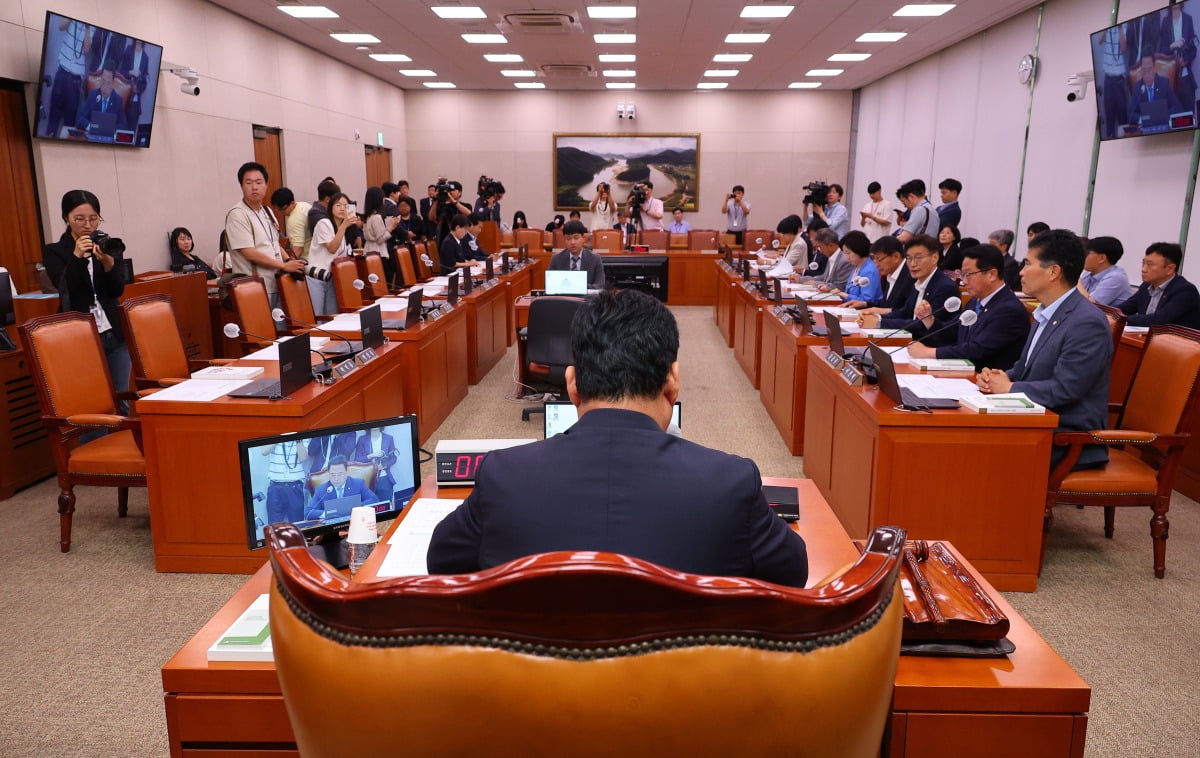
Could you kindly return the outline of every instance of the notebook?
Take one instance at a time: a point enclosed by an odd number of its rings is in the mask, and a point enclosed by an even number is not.
[[[917,396],[910,390],[899,385],[893,361],[889,353],[871,341],[868,345],[872,361],[877,371],[879,388],[886,395],[895,402],[910,410],[947,409],[957,408],[961,405],[957,400],[944,398],[922,398]]]
[[[279,342],[277,346],[280,379],[265,379],[253,381],[233,392],[229,392],[229,397],[242,398],[259,398],[278,399],[289,395],[308,384],[312,378],[310,339],[308,334],[301,334]]]

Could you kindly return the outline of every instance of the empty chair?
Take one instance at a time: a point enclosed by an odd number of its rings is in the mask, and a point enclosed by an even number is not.
[[[668,248],[669,240],[669,234],[664,230],[644,230],[639,233],[639,238],[640,244],[648,246],[651,250],[664,250]]]
[[[271,309],[268,297],[262,282],[258,277],[246,277],[229,282],[230,297],[235,315],[243,333],[242,349],[245,354],[266,344],[264,338],[274,339],[277,333],[277,328],[271,314]]]
[[[743,236],[743,250],[750,252],[755,252],[761,249],[771,250],[775,235],[773,231],[760,229],[756,230],[747,230]]]
[[[367,253],[360,256],[355,256],[357,267],[358,278],[364,282],[364,293],[372,299],[376,299],[388,296],[391,290],[381,257],[378,253]],[[370,281],[373,275],[377,281]]]
[[[571,347],[571,325],[576,312],[584,301],[576,297],[543,296],[534,299],[530,306],[527,326],[525,332],[525,374],[532,382],[537,382],[539,388],[548,389],[563,397],[566,391],[565,368],[573,362]],[[522,420],[528,420],[531,414],[543,412],[545,406],[532,406],[522,410]]]
[[[597,252],[619,252],[621,249],[621,244],[622,240],[620,231],[613,229],[600,229],[592,232],[593,241],[592,245],[592,249]]]
[[[551,234],[551,247],[556,250],[562,249],[565,245],[565,234],[562,228],[557,228]]]
[[[693,230],[688,233],[688,241],[687,245],[688,249],[697,250],[712,250],[718,248],[718,233],[713,230]]]
[[[545,250],[543,230],[537,229],[519,229],[514,231],[514,242],[517,247],[528,246],[528,250],[532,253]]]
[[[356,280],[362,282],[358,277],[358,271],[356,261],[349,257],[340,257],[334,259],[331,267],[334,286],[339,312],[354,312],[363,307],[368,294],[365,290],[365,282],[362,290],[355,286]]]
[[[133,370],[135,387],[140,389],[169,386],[187,380],[192,372],[207,367],[210,362],[203,360],[189,360],[175,314],[171,296],[159,293],[131,298],[120,303],[120,313]]]
[[[294,322],[294,326],[300,326],[317,323],[318,318],[315,314],[310,292],[306,281],[302,278],[298,279],[289,274],[282,272],[276,275],[277,291],[280,296],[281,307],[290,321]]]

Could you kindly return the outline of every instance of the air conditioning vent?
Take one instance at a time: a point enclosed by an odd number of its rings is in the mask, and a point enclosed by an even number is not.
[[[564,63],[562,64],[546,64],[539,67],[543,75],[548,78],[557,78],[561,79],[568,78],[576,79],[581,78],[596,77],[598,72],[592,67],[586,64],[574,64]]]
[[[583,32],[578,15],[572,12],[564,11],[532,10],[530,11],[516,11],[505,14],[500,25],[502,31],[549,35],[563,35]]]

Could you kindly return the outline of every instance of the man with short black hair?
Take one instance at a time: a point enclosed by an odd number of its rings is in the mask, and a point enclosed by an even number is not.
[[[340,186],[329,177],[318,184],[316,202],[312,203],[307,218],[307,231],[310,239],[317,222],[324,218],[333,220],[329,211],[329,200],[332,196],[341,192]]]
[[[1149,326],[1157,324],[1174,324],[1200,330],[1200,294],[1195,286],[1178,273],[1182,258],[1182,249],[1177,243],[1159,242],[1148,246],[1141,268],[1142,284],[1134,294],[1118,306],[1128,317],[1127,324],[1133,326]]]
[[[961,227],[961,211],[958,201],[958,197],[962,190],[962,183],[952,178],[946,178],[938,185],[943,203],[936,208],[939,219],[939,227],[950,225],[957,227]]]
[[[654,197],[653,192],[653,184],[650,180],[642,182],[646,190],[646,201],[639,207],[640,215],[640,225],[643,230],[663,230],[664,205],[662,200]],[[633,210],[631,202],[630,204],[631,216]]]
[[[381,214],[385,219],[390,217],[399,215],[397,201],[400,195],[399,187],[395,183],[389,182],[384,182],[381,187],[384,196],[382,204]]]
[[[1107,428],[1110,365],[1113,349],[1112,335],[1105,315],[1077,291],[1078,280],[1083,269],[1084,249],[1078,237],[1068,230],[1058,229],[1039,233],[1031,243],[1026,257],[1027,265],[1021,270],[1022,290],[1040,303],[1033,313],[1034,325],[1015,365],[1007,371],[986,367],[977,376],[976,382],[983,394],[1021,393],[1059,415],[1058,431],[1085,431]],[[1105,446],[1085,446],[1075,468],[1092,468],[1104,465],[1108,457]],[[1051,466],[1065,455],[1065,447],[1056,445],[1051,454]]]
[[[306,202],[296,201],[293,193],[288,187],[281,187],[273,192],[270,201],[278,219],[282,220],[291,253],[294,257],[301,258],[307,257],[311,236],[307,227],[307,219],[310,208],[310,204]]]
[[[605,274],[602,259],[583,243],[586,230],[581,221],[573,220],[566,223],[563,228],[565,243],[565,248],[552,256],[547,270],[587,271],[587,288],[591,290],[602,290],[605,285]]]
[[[740,245],[743,241],[744,232],[747,230],[748,216],[751,210],[751,204],[744,198],[745,192],[744,187],[739,184],[734,186],[727,196],[722,209],[727,219],[726,225],[728,233],[733,235],[736,243]]]
[[[560,550],[610,551],[650,561],[674,570],[709,575],[745,576],[798,587],[805,585],[808,571],[804,541],[773,514],[764,497],[757,468],[752,461],[712,450],[665,433],[680,386],[678,327],[669,309],[652,297],[633,289],[588,297],[573,320],[571,342],[574,363],[565,370],[568,395],[579,410],[579,420],[566,432],[540,442],[491,452],[479,467],[476,486],[466,500],[435,528],[426,559],[431,573],[471,573],[531,554]]]
[[[1036,235],[1042,232],[1047,231],[1050,229],[1049,225],[1044,222],[1037,221],[1030,224],[1027,228],[1027,241],[1031,242]]]
[[[1088,240],[1085,246],[1086,254],[1084,265],[1085,271],[1082,275],[1078,286],[1093,301],[1104,305],[1119,306],[1130,298],[1130,285],[1126,272],[1117,263],[1123,256],[1123,246],[1117,238],[1109,236],[1100,236]]]
[[[938,266],[940,254],[940,245],[935,238],[923,234],[909,240],[905,245],[905,263],[913,282],[913,288],[902,306],[885,313],[880,309],[867,309],[859,318],[860,324],[869,328],[906,329],[916,338],[922,338],[926,333],[947,323],[956,316],[944,309],[946,299],[958,296],[958,288]],[[939,345],[954,341],[952,336],[946,337],[948,329],[937,335],[930,344]],[[932,315],[935,322],[932,328],[927,327],[919,320]]]
[[[448,223],[448,231],[438,246],[438,250],[441,266],[441,274],[446,275],[453,273],[462,264],[474,260],[474,255],[468,247],[466,239],[471,224],[469,215],[459,213],[451,217]]]
[[[880,183],[873,180],[867,187],[868,194],[870,199],[860,212],[860,227],[870,240],[874,241],[888,234],[892,223],[892,210],[890,202],[883,198]]]
[[[304,273],[304,261],[287,257],[279,246],[279,230],[274,217],[264,203],[268,178],[267,169],[259,163],[247,162],[238,169],[238,179],[243,198],[227,212],[225,219],[225,234],[230,247],[230,265],[235,273],[260,276],[272,307],[279,305],[276,291],[275,272]]]
[[[324,518],[326,510],[325,503],[347,497],[357,497],[359,504],[368,504],[376,502],[378,498],[366,485],[364,480],[348,475],[348,464],[346,458],[337,456],[330,460],[328,471],[328,479],[326,483],[317,487],[312,500],[305,510],[305,518],[310,520]],[[340,508],[336,510],[340,514],[344,509]]]
[[[810,224],[814,217],[818,218],[827,223],[837,236],[839,240],[850,231],[850,224],[849,213],[841,201],[845,191],[841,185],[835,183],[829,185],[825,203],[823,207],[819,204],[814,204],[812,214],[809,218]]]
[[[906,243],[916,236],[923,235],[936,238],[940,228],[938,215],[926,197],[926,186],[922,179],[913,179],[901,186],[897,191],[897,196],[908,211],[908,219],[896,236],[902,243]]]
[[[848,301],[845,306],[863,309],[871,309],[870,312],[881,315],[902,308],[915,285],[907,267],[904,263],[903,246],[894,236],[882,236],[870,245],[869,254],[879,273],[883,295],[881,299],[870,301]]]

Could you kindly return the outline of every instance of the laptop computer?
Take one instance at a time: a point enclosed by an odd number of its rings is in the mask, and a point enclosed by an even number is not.
[[[279,379],[262,379],[254,381],[228,394],[229,397],[279,399],[287,396],[308,384],[312,379],[310,340],[309,334],[300,334],[277,343]]]
[[[448,275],[446,292],[447,294],[447,303],[452,307],[457,304],[459,292],[459,283],[460,275],[457,271]]]
[[[385,326],[381,313],[381,309],[378,304],[374,304],[359,311],[361,338],[362,349],[381,347],[385,341],[383,330]],[[397,320],[388,320],[394,323]]]
[[[795,296],[795,310],[797,317],[801,324],[809,329],[814,336],[825,336],[829,333],[823,322],[819,324],[815,322],[814,316],[809,309],[802,293]]]
[[[116,130],[118,114],[115,110],[111,112],[104,112],[96,109],[90,112],[87,130],[88,139],[109,142],[113,141]]]
[[[1166,125],[1168,117],[1168,102],[1164,99],[1157,100],[1141,104],[1139,108],[1140,112],[1140,125],[1144,127],[1161,126]]]
[[[847,358],[861,357],[868,352],[865,348],[846,348],[839,319],[834,315],[826,311],[822,313],[828,336],[830,349],[837,354]]]
[[[553,271],[547,270],[545,276],[545,295],[574,295],[582,297],[587,295],[587,271]]]
[[[566,431],[578,420],[578,410],[570,401],[546,401],[544,417],[544,438],[549,438]],[[675,401],[670,424],[675,428],[669,431],[681,430],[681,401]]]
[[[325,524],[335,523],[341,521],[349,521],[351,510],[361,504],[361,498],[357,495],[350,495],[339,498],[334,498],[326,500],[321,504],[323,508],[323,515],[318,517],[319,521]]]
[[[459,270],[460,277],[462,282],[462,295],[470,294],[474,288],[474,282],[469,268],[464,268]]]
[[[894,363],[889,353],[873,342],[869,342],[868,348],[878,376],[878,384],[881,391],[895,402],[910,410],[947,409],[959,408],[960,404],[957,400],[945,398],[920,398],[910,390],[900,386],[896,374]]]
[[[510,265],[510,261],[508,252],[503,252],[501,255],[501,270],[503,274],[508,274],[511,269]]]
[[[493,259],[489,256],[485,261],[485,280],[489,281],[493,279],[495,275]]]

